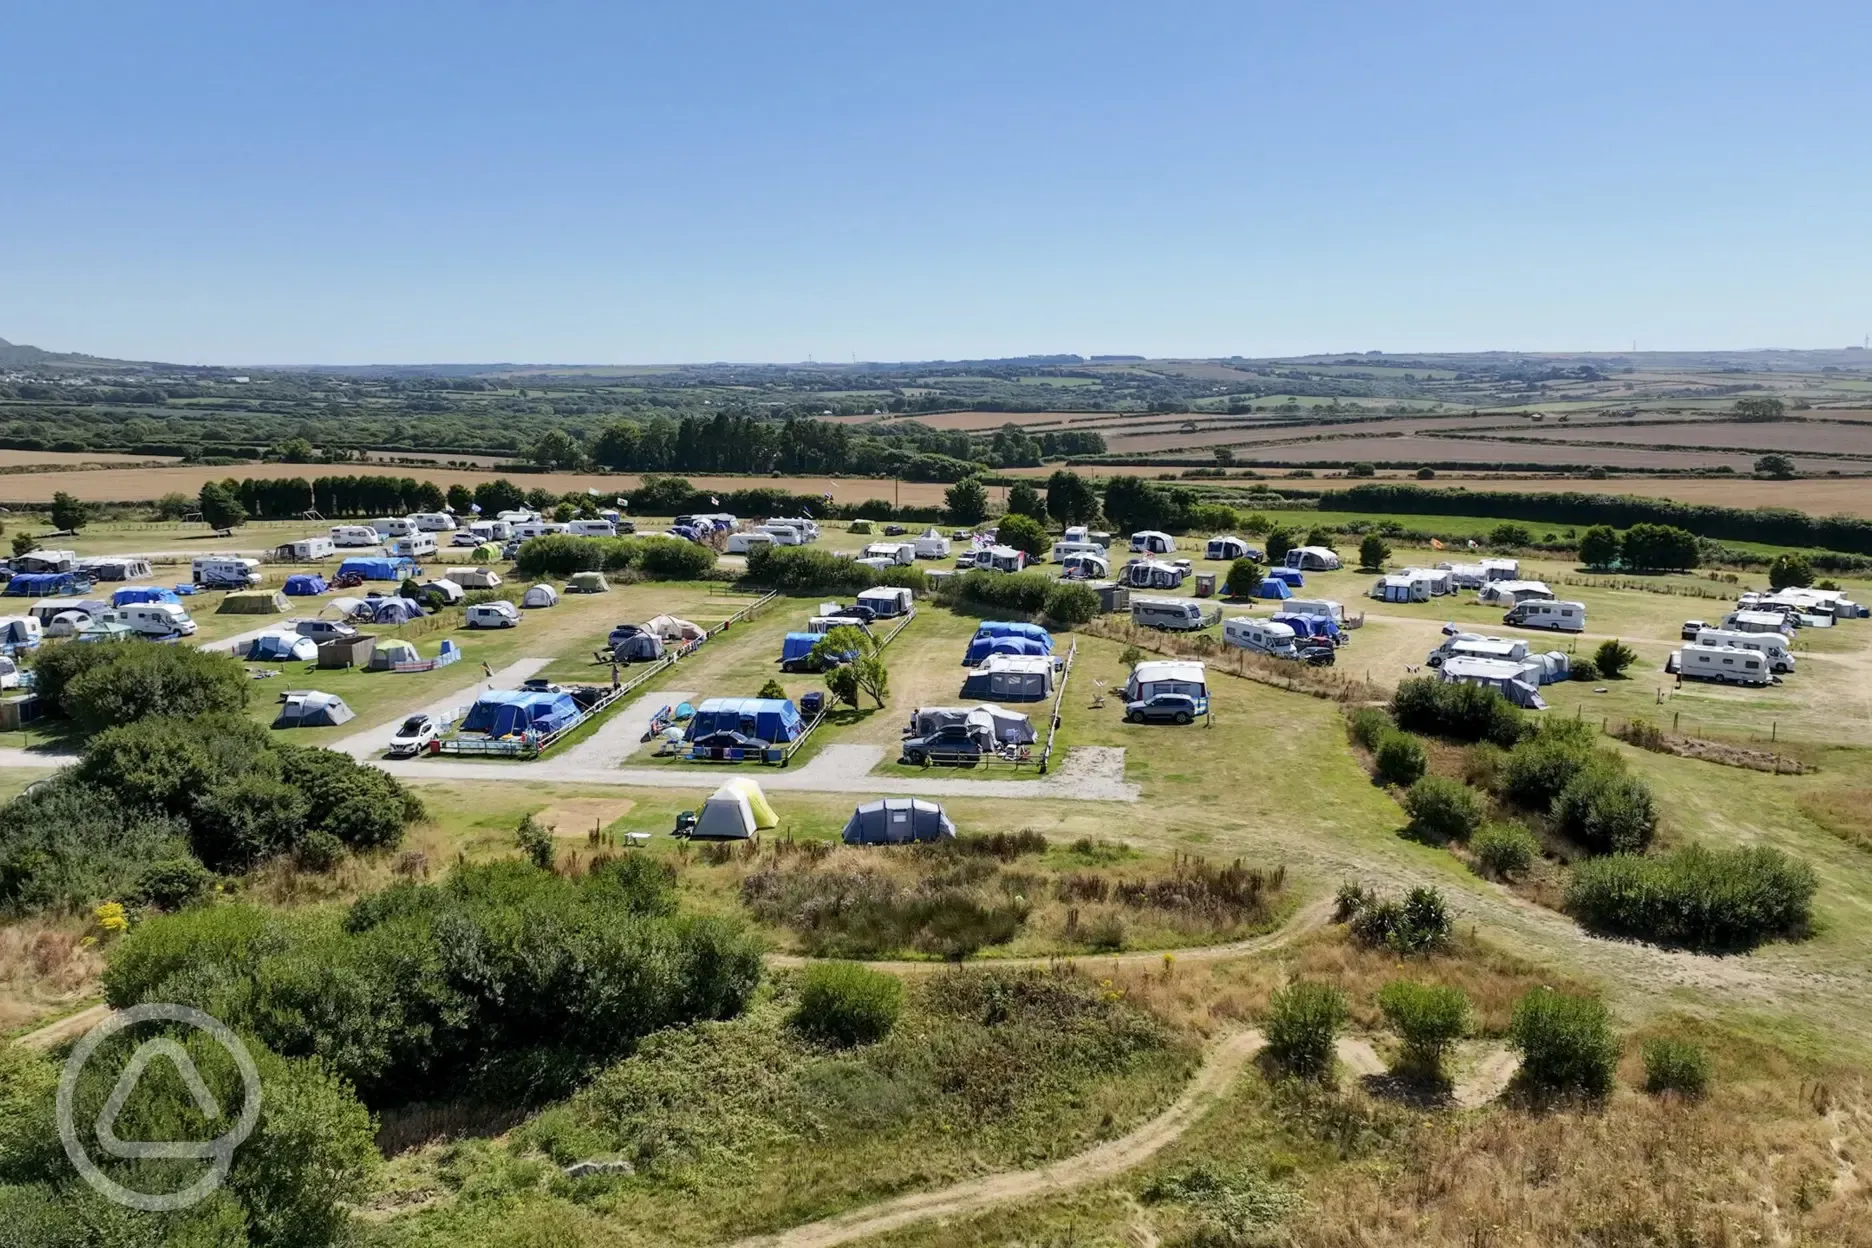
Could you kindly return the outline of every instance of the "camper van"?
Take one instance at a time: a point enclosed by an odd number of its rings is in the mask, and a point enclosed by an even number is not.
[[[128,625],[140,636],[159,638],[175,635],[191,635],[197,631],[197,625],[182,606],[172,603],[153,602],[126,605],[117,612],[120,621]]]
[[[1063,540],[1053,544],[1050,554],[1050,561],[1064,564],[1068,557],[1077,554],[1087,554],[1103,557],[1106,553],[1106,548],[1090,541],[1080,540]]]
[[[1138,626],[1176,632],[1197,631],[1215,623],[1220,613],[1218,608],[1206,617],[1199,602],[1190,599],[1132,596],[1131,601],[1132,622]]]
[[[1172,552],[1175,548],[1174,539],[1168,533],[1152,530],[1142,530],[1132,534],[1130,540],[1130,550],[1137,553],[1152,554],[1163,554]]]
[[[513,525],[508,521],[496,519],[497,520],[476,520],[469,525],[469,532],[483,542],[504,542],[513,538]]]
[[[914,544],[901,542],[880,542],[867,545],[861,553],[861,559],[886,559],[899,566],[907,566],[915,563],[916,553]]]
[[[371,547],[382,545],[383,537],[374,527],[367,525],[337,525],[330,528],[329,535],[333,546],[338,548]]]
[[[440,512],[416,513],[409,517],[422,532],[447,532],[455,530],[458,526],[453,516]]]
[[[385,539],[407,536],[418,531],[418,526],[412,517],[394,517],[372,521],[372,527]]]
[[[325,537],[310,537],[289,542],[277,547],[274,553],[276,559],[286,562],[314,562],[330,558],[335,554],[334,541]]]
[[[1758,651],[1731,646],[1708,646],[1694,643],[1685,646],[1673,654],[1667,668],[1686,678],[1750,685],[1765,685],[1772,680],[1768,657]]]
[[[519,613],[512,603],[501,600],[472,605],[467,609],[465,623],[471,629],[509,628],[517,626],[520,621]]]
[[[1226,645],[1279,658],[1295,659],[1299,657],[1294,629],[1285,624],[1245,616],[1229,618],[1223,622],[1223,641]]]
[[[217,588],[248,588],[260,583],[261,575],[258,561],[251,558],[231,556],[198,556],[192,560],[192,579],[194,584]]]
[[[1503,625],[1579,633],[1585,630],[1586,609],[1583,604],[1576,602],[1525,600],[1514,605],[1503,617]]]
[[[418,531],[392,539],[388,546],[388,551],[392,556],[411,559],[436,554],[437,544],[434,534]]]
[[[788,523],[780,522],[770,522],[759,527],[756,532],[767,535],[775,546],[799,546],[805,544],[807,539],[801,531]]]
[[[583,519],[571,521],[567,527],[567,531],[571,536],[588,537],[616,537],[616,529],[614,524],[601,520]]]
[[[1694,638],[1695,645],[1706,647],[1729,647],[1750,650],[1762,655],[1767,659],[1770,671],[1777,673],[1793,673],[1796,668],[1796,661],[1788,647],[1785,635],[1777,632],[1764,633],[1703,627],[1698,630]]]

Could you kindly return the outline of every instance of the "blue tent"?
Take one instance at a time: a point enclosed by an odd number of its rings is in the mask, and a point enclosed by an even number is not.
[[[250,661],[314,661],[317,657],[317,646],[314,639],[283,632],[263,634],[253,639],[244,657]]]
[[[76,592],[77,582],[73,574],[68,572],[52,573],[20,573],[13,576],[6,586],[5,594],[9,596],[22,596],[39,597],[54,596]]]
[[[1051,653],[1050,640],[1038,640],[1032,637],[1016,635],[984,636],[978,634],[970,643],[962,663],[967,666],[977,666],[992,654],[1001,654],[1031,656],[1045,656]]]
[[[1270,575],[1262,581],[1256,591],[1255,597],[1266,599],[1287,599],[1292,597],[1288,584],[1282,579]]]
[[[179,596],[172,590],[159,587],[143,586],[121,588],[113,593],[111,602],[114,607],[146,603],[179,603]]]
[[[1338,625],[1327,615],[1304,615],[1278,612],[1272,616],[1272,622],[1288,625],[1299,638],[1320,637],[1335,639],[1339,636]]]
[[[1046,652],[1050,653],[1052,645],[1050,634],[1043,628],[1033,623],[1001,621],[983,621],[978,626],[975,637],[1018,637],[1036,640],[1044,644],[1046,648]]]
[[[1304,586],[1305,582],[1304,574],[1298,569],[1286,567],[1278,567],[1270,570],[1269,576],[1285,582],[1288,586],[1296,588]]]
[[[481,695],[461,723],[461,731],[496,737],[518,735],[530,731],[544,735],[565,727],[577,719],[579,710],[571,695],[563,692],[512,690],[491,691]]]
[[[704,700],[698,708],[685,733],[685,739],[692,742],[719,733],[734,733],[742,737],[773,743],[791,742],[804,730],[804,723],[793,701],[782,699],[737,698],[712,698]]]
[[[809,670],[816,666],[811,656],[814,649],[824,638],[823,634],[804,632],[790,632],[783,638],[783,649],[780,661],[786,670]],[[836,657],[836,661],[847,661],[856,657],[856,652],[848,651]]]
[[[285,581],[284,592],[290,596],[310,596],[325,593],[329,585],[324,578],[317,574],[302,574],[290,575]]]
[[[424,609],[412,599],[401,597],[384,597],[371,600],[372,622],[378,624],[397,625],[425,615]]]
[[[340,566],[337,574],[341,576],[355,574],[366,580],[400,581],[413,574],[417,567],[411,559],[376,556],[353,556],[345,559]]]

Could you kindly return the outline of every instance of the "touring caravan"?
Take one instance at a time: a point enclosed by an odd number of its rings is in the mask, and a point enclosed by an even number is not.
[[[1288,625],[1245,616],[1228,618],[1223,624],[1223,644],[1254,652],[1268,654],[1274,657],[1292,659],[1298,658],[1295,630]]]
[[[1062,562],[1061,577],[1071,579],[1103,579],[1110,576],[1110,563],[1103,555],[1087,553],[1075,553],[1067,556]]]
[[[613,537],[617,535],[615,525],[607,521],[592,519],[572,520],[567,527],[568,534],[572,536],[585,537]]]
[[[329,536],[334,548],[356,548],[380,546],[384,538],[374,527],[367,525],[339,525],[330,527]]]
[[[1512,606],[1518,603],[1531,600],[1552,601],[1556,596],[1544,582],[1517,580],[1495,580],[1486,584],[1479,593],[1479,601],[1486,605],[1499,605]]]
[[[1191,599],[1133,596],[1131,600],[1131,614],[1133,623],[1139,626],[1169,631],[1183,632],[1200,630],[1214,624],[1219,617],[1219,608],[1205,616],[1201,603]]]
[[[147,579],[154,574],[149,560],[139,556],[129,555],[125,556],[100,556],[81,559],[78,563],[78,570],[88,575],[96,582],[123,582]]]
[[[13,557],[11,565],[14,572],[39,573],[72,573],[81,566],[77,555],[69,550],[36,549]]]
[[[315,562],[331,558],[335,553],[335,543],[328,537],[309,537],[285,543],[275,549],[274,554],[275,559],[282,562]]]
[[[1194,699],[1198,703],[1197,714],[1206,714],[1208,709],[1205,666],[1198,660],[1150,660],[1136,664],[1122,692],[1126,702],[1146,702],[1155,697],[1165,695],[1182,695]]]
[[[1585,630],[1586,607],[1577,602],[1526,600],[1515,604],[1503,617],[1503,625],[1577,633]]]
[[[553,522],[541,520],[532,520],[519,523],[514,528],[513,536],[522,540],[562,533],[566,527]]]
[[[1053,544],[1049,557],[1052,562],[1065,563],[1070,556],[1081,554],[1088,554],[1103,557],[1106,553],[1106,547],[1087,541],[1063,540]]]
[[[1435,668],[1448,658],[1458,656],[1520,662],[1527,658],[1530,649],[1526,640],[1492,637],[1470,633],[1458,633],[1447,638],[1426,656],[1426,664]]]
[[[1287,613],[1305,616],[1325,616],[1338,625],[1344,625],[1345,613],[1343,604],[1335,600],[1306,600],[1294,598],[1288,601],[1284,609]]]
[[[975,569],[1011,572],[1018,572],[1025,568],[1027,560],[1025,552],[1006,546],[993,546],[966,553],[962,558],[970,561]]]
[[[1519,573],[1518,560],[1511,558],[1484,558],[1480,565],[1488,582],[1517,579]]]
[[[912,543],[898,542],[880,542],[867,545],[860,554],[862,559],[886,559],[898,566],[907,566],[915,563],[916,553],[915,547]]]
[[[505,542],[513,538],[513,524],[503,519],[473,521],[469,526],[469,532],[484,542]]]
[[[947,558],[951,552],[951,541],[932,527],[912,541],[916,558],[931,559]]]
[[[748,554],[757,548],[769,547],[775,544],[774,536],[770,533],[758,531],[734,533],[728,537],[725,549],[726,554]]]
[[[789,524],[771,521],[759,527],[756,532],[764,534],[777,546],[797,546],[805,544],[807,540],[800,530]]]
[[[1169,589],[1180,588],[1185,578],[1185,573],[1175,565],[1151,560],[1140,560],[1127,565],[1123,571],[1123,581],[1132,588],[1159,589]]]
[[[860,606],[870,609],[875,619],[886,619],[909,615],[913,612],[914,593],[909,587],[883,586],[860,591],[855,602]]]
[[[440,512],[416,513],[409,517],[422,532],[447,532],[455,530],[458,526],[453,516]]]
[[[1758,651],[1731,646],[1710,646],[1692,643],[1684,646],[1672,655],[1666,668],[1685,678],[1758,686],[1770,683],[1769,658]]]
[[[1431,596],[1428,582],[1405,574],[1394,574],[1382,577],[1375,583],[1370,593],[1371,598],[1385,602],[1428,602]]]
[[[1787,634],[1792,627],[1786,615],[1778,612],[1740,610],[1724,617],[1722,624],[1725,629],[1739,632],[1763,634]]]
[[[179,635],[191,635],[197,631],[197,625],[181,605],[161,602],[149,602],[127,605],[117,612],[120,621],[128,625],[141,636],[157,638]]]
[[[418,527],[413,518],[407,517],[391,517],[373,521],[371,527],[385,539],[407,536],[418,531]]]
[[[198,556],[191,561],[192,583],[211,588],[248,588],[260,583],[261,575],[258,561],[251,558],[232,556]]]
[[[820,538],[819,526],[811,518],[769,518],[762,527],[781,526],[793,529],[798,535],[801,543],[809,543]]]
[[[1336,552],[1327,547],[1315,546],[1299,546],[1288,549],[1283,564],[1288,568],[1304,571],[1333,571],[1342,568],[1342,561]]]
[[[1759,653],[1767,659],[1770,670],[1776,673],[1793,673],[1796,668],[1795,658],[1789,649],[1785,635],[1778,632],[1757,632],[1718,629],[1705,627],[1697,631],[1694,644],[1705,647],[1729,647],[1749,650]]]
[[[412,559],[435,554],[437,550],[437,541],[431,533],[417,531],[394,538],[389,544],[388,549],[392,556]]]
[[[1175,547],[1174,539],[1168,533],[1152,530],[1142,530],[1132,534],[1130,538],[1130,548],[1132,552],[1148,554],[1165,554],[1174,551]]]

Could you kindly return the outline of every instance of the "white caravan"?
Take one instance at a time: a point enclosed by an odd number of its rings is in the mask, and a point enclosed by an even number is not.
[[[366,525],[338,525],[330,527],[329,536],[334,547],[343,548],[355,548],[380,546],[384,539],[374,526]]]
[[[1106,548],[1096,543],[1082,540],[1063,540],[1053,544],[1050,554],[1050,561],[1063,564],[1069,556],[1077,554],[1087,554],[1103,557],[1106,553]]]
[[[277,560],[295,562],[314,562],[330,558],[335,554],[335,546],[332,540],[326,537],[308,537],[283,544],[274,551]]]
[[[388,545],[387,549],[392,556],[407,558],[418,558],[437,553],[437,541],[433,534],[417,531],[393,539]]]
[[[1215,623],[1220,614],[1218,608],[1205,617],[1201,604],[1191,599],[1133,596],[1130,601],[1133,623],[1141,627],[1183,632],[1200,630]]]
[[[1670,666],[1681,677],[1756,686],[1770,684],[1769,659],[1760,652],[1731,646],[1708,646],[1689,643],[1673,654]]]
[[[1229,618],[1223,622],[1223,643],[1227,645],[1280,658],[1293,659],[1298,657],[1295,630],[1286,624],[1244,616]]]
[[[434,512],[430,513],[414,513],[409,518],[423,532],[447,532],[455,530],[458,526],[454,517],[446,513]]]

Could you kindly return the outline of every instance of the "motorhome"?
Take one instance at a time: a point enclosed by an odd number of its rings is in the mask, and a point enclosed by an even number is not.
[[[607,521],[591,519],[572,520],[567,527],[568,535],[583,537],[613,537],[617,536],[615,525]]]
[[[1345,611],[1342,603],[1335,600],[1308,600],[1293,598],[1285,603],[1283,609],[1290,614],[1309,616],[1316,615],[1330,617],[1336,624],[1343,625],[1345,621]]]
[[[505,520],[476,520],[468,526],[469,532],[484,542],[504,542],[513,538],[513,524]]]
[[[861,559],[886,559],[899,566],[907,566],[913,564],[916,558],[916,550],[914,544],[905,542],[881,542],[868,544],[862,551]]]
[[[329,536],[334,547],[345,548],[380,546],[384,539],[374,526],[367,525],[339,525],[330,527]]]
[[[728,537],[725,548],[726,554],[748,554],[757,548],[771,547],[776,544],[774,536],[770,533],[759,531],[733,533]]]
[[[1148,554],[1163,554],[1172,552],[1175,548],[1174,540],[1170,534],[1161,531],[1143,530],[1132,534],[1130,538],[1130,548],[1132,552]]]
[[[260,566],[257,560],[245,557],[212,555],[193,558],[191,566],[192,580],[194,584],[216,588],[249,588],[260,583],[261,577]]]
[[[388,551],[392,556],[412,559],[435,554],[438,548],[436,539],[432,533],[417,531],[393,539],[388,545]]]
[[[198,627],[183,607],[173,603],[151,602],[127,605],[116,612],[118,619],[142,636],[158,638],[179,635],[193,635]]]
[[[1526,640],[1492,637],[1471,633],[1458,633],[1447,638],[1426,656],[1426,665],[1437,667],[1450,657],[1457,656],[1519,662],[1527,658],[1529,647]]]
[[[1693,643],[1684,646],[1672,655],[1666,668],[1685,678],[1760,686],[1771,682],[1770,661],[1762,652],[1731,646],[1707,646]]]
[[[285,543],[275,549],[274,556],[276,560],[284,562],[314,562],[331,558],[335,553],[335,543],[329,537],[309,537]]]
[[[1726,615],[1722,622],[1722,628],[1739,632],[1764,634],[1771,633],[1787,635],[1795,626],[1786,614],[1780,612],[1742,610]]]
[[[565,526],[553,522],[536,519],[522,522],[514,526],[513,536],[523,540],[564,532]]]
[[[1694,639],[1695,645],[1707,647],[1729,647],[1749,650],[1762,654],[1768,661],[1770,670],[1776,673],[1793,673],[1796,668],[1796,660],[1788,646],[1786,636],[1778,632],[1752,632],[1740,630],[1729,630],[1705,627],[1697,631]]]
[[[944,536],[934,528],[930,528],[912,541],[916,558],[935,559],[947,558],[951,553],[951,539]]]
[[[428,513],[414,513],[409,518],[423,532],[451,532],[459,526],[452,515],[442,512],[430,512]]]
[[[1503,617],[1503,625],[1577,633],[1585,630],[1586,607],[1577,602],[1525,600],[1515,604]]]
[[[1295,630],[1288,625],[1250,617],[1231,617],[1223,622],[1223,644],[1280,658],[1298,659]]]
[[[1089,541],[1080,541],[1062,540],[1053,544],[1050,554],[1050,561],[1063,564],[1068,556],[1078,554],[1089,554],[1103,557],[1107,553],[1105,548]]]
[[[418,526],[412,517],[391,517],[373,521],[372,526],[385,539],[407,536],[418,531]]]
[[[1132,622],[1138,626],[1169,631],[1184,632],[1200,630],[1216,623],[1220,614],[1219,609],[1214,608],[1205,616],[1202,603],[1190,599],[1133,596],[1130,601]]]
[[[1303,571],[1333,571],[1342,568],[1342,562],[1337,553],[1329,548],[1320,546],[1299,546],[1288,549],[1283,563],[1286,567]]]

